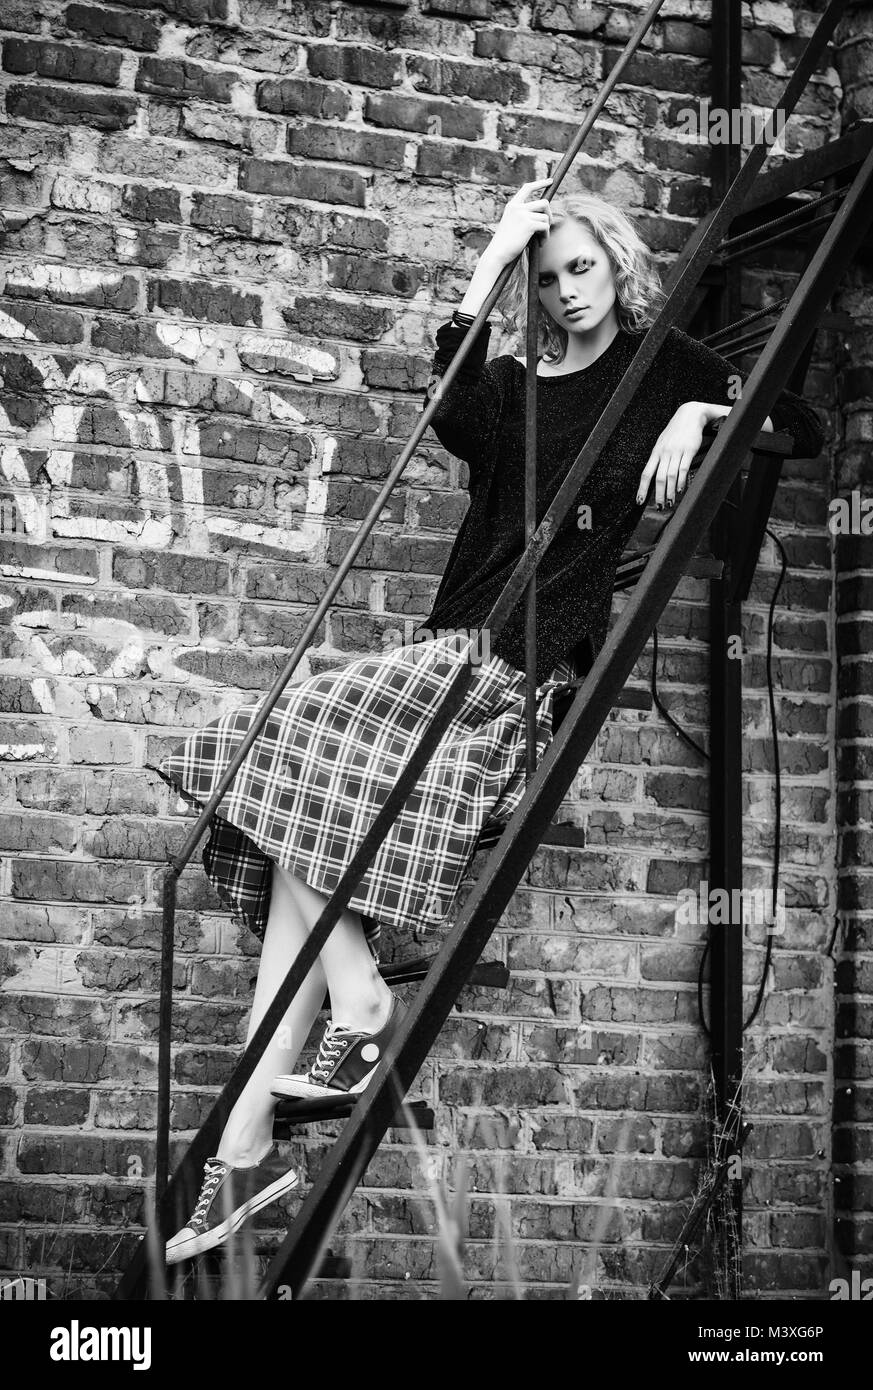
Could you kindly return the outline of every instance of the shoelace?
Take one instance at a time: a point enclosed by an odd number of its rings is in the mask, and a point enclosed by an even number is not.
[[[200,1195],[193,1214],[188,1223],[189,1226],[196,1224],[202,1224],[215,1187],[226,1170],[224,1164],[211,1164],[207,1161],[205,1169],[207,1175],[203,1183]]]
[[[355,1033],[335,1025],[328,1025],[321,1041],[316,1059],[310,1069],[310,1076],[325,1083],[329,1081],[332,1070],[336,1062],[348,1048]]]

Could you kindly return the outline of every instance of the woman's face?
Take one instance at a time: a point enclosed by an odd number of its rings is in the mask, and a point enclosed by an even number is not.
[[[585,226],[567,216],[562,223],[551,228],[542,243],[540,254],[539,289],[539,302],[557,324],[571,334],[586,335],[603,322],[618,328],[614,278],[607,254]],[[580,310],[569,315],[570,310]]]

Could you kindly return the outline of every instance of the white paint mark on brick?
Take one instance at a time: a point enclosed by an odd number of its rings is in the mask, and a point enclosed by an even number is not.
[[[12,339],[22,338],[28,341],[37,341],[37,336],[32,330],[27,328],[17,319],[5,313],[0,310],[0,336]]]
[[[81,428],[82,418],[87,407],[83,405],[64,405],[54,405],[48,417],[29,433],[29,442],[31,447],[36,446],[42,438],[49,445],[63,440],[75,444],[80,442],[82,433]]]
[[[303,413],[275,393],[269,390],[268,399],[271,415],[277,419],[299,423],[305,423],[306,417]]]
[[[322,476],[330,471],[330,465],[337,442],[334,437],[328,436],[324,442],[320,468],[316,456],[310,465],[308,480],[306,508],[301,528],[301,535],[312,558],[320,558],[326,533],[325,523],[328,495],[328,484]]]
[[[331,470],[337,447],[339,441],[333,436],[327,436],[323,444],[321,470],[322,474],[329,473]]]
[[[15,616],[15,623],[21,626],[43,628],[54,625],[56,618],[55,610],[53,605],[47,604],[43,606],[36,606],[22,610]],[[0,596],[0,606],[4,609],[11,609],[15,601],[13,597]]]
[[[130,443],[135,446],[159,450],[162,446],[159,422],[151,411],[134,411],[118,405],[118,416],[127,431]]]
[[[121,286],[123,275],[110,272],[57,265],[38,265],[13,267],[7,273],[7,289],[34,290],[43,293],[77,296],[95,291],[111,292]]]
[[[46,743],[34,744],[16,743],[10,744],[0,743],[0,761],[26,760],[32,758],[40,758],[44,756],[47,748]]]
[[[199,361],[219,343],[216,334],[208,329],[200,329],[168,322],[156,322],[155,329],[159,341],[168,349],[170,354],[192,363]]]
[[[43,678],[35,678],[31,683],[31,692],[42,713],[55,713],[55,704],[50,681]]]
[[[80,394],[89,395],[105,394],[107,387],[107,375],[105,367],[98,362],[78,362],[67,379],[67,388]]]
[[[96,578],[75,573],[70,573],[27,566],[18,566],[7,564],[0,564],[0,572],[4,577],[11,578],[29,579],[83,585],[91,585],[97,582]]]
[[[50,451],[44,467],[50,478],[53,486],[70,486],[74,454],[71,450],[55,450]]]
[[[240,541],[250,541],[255,544],[269,545],[278,549],[292,551],[295,555],[308,553],[310,546],[308,538],[301,530],[290,530],[286,528],[248,523],[242,523],[231,518],[221,517],[211,517],[206,520],[206,528],[211,534],[229,535]]]
[[[144,519],[119,520],[113,521],[96,516],[79,516],[71,518],[57,511],[53,518],[53,529],[56,536],[116,542],[126,544],[134,539],[147,549],[167,549],[172,542],[173,536],[172,518],[168,516],[156,517],[148,516]]]
[[[28,471],[18,448],[14,446],[7,446],[0,453],[0,470],[5,481],[22,490],[16,493],[16,503],[25,535],[32,540],[45,541],[47,537],[48,515],[48,489],[41,489],[41,496],[32,490]]]
[[[52,186],[51,200],[53,205],[73,211],[79,211],[106,214],[113,212],[116,190],[113,185],[98,183],[92,180],[86,180],[61,174],[56,177]]]
[[[203,537],[198,546],[204,554],[208,549],[208,538],[203,528],[204,514],[203,469],[193,469],[182,466],[180,460],[184,452],[185,440],[196,432],[196,454],[201,454],[201,447],[199,427],[187,431],[183,422],[178,416],[173,416],[172,423],[173,451],[183,499],[186,508],[189,531],[189,543],[193,543],[195,537]]]
[[[292,343],[282,339],[245,333],[239,340],[237,350],[241,361],[254,370],[289,375],[308,381],[316,377],[331,379],[337,376],[337,362],[332,354],[303,343]]]

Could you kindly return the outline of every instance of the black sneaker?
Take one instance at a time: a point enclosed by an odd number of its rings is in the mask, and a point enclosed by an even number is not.
[[[166,1263],[171,1264],[199,1255],[224,1243],[250,1216],[295,1187],[299,1181],[297,1173],[291,1168],[272,1181],[268,1166],[276,1147],[273,1143],[264,1158],[254,1165],[237,1167],[215,1157],[206,1160],[202,1188],[193,1213],[186,1225],[166,1245]]]
[[[366,1088],[391,1040],[407,1011],[399,999],[395,996],[386,1024],[376,1033],[357,1032],[340,1025],[328,1024],[321,1041],[317,1056],[308,1073],[284,1075],[275,1078],[271,1088],[272,1094],[284,1098],[311,1099],[333,1094],[358,1094]]]

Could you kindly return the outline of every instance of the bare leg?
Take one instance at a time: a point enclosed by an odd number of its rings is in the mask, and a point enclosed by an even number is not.
[[[318,958],[323,966],[331,1002],[331,1022],[367,1033],[376,1033],[388,1021],[393,995],[382,978],[369,947],[360,915],[346,908],[324,945]],[[290,887],[299,912],[311,932],[329,899],[277,865],[277,872]]]
[[[326,974],[319,960],[310,971],[228,1117],[216,1154],[221,1159],[238,1167],[258,1163],[270,1149],[276,1100],[269,1091],[275,1077],[292,1071],[324,1000],[326,988]],[[283,872],[274,863],[270,907],[260,960],[246,1043],[250,1040],[306,938],[309,928],[298,908],[295,896]]]
[[[332,1023],[367,1032],[377,1032],[387,1021],[393,998],[392,992],[381,976],[368,946],[359,914],[345,909],[319,954],[330,996]],[[290,891],[308,931],[313,927],[321,914],[327,901],[325,896],[277,864],[276,871]]]

